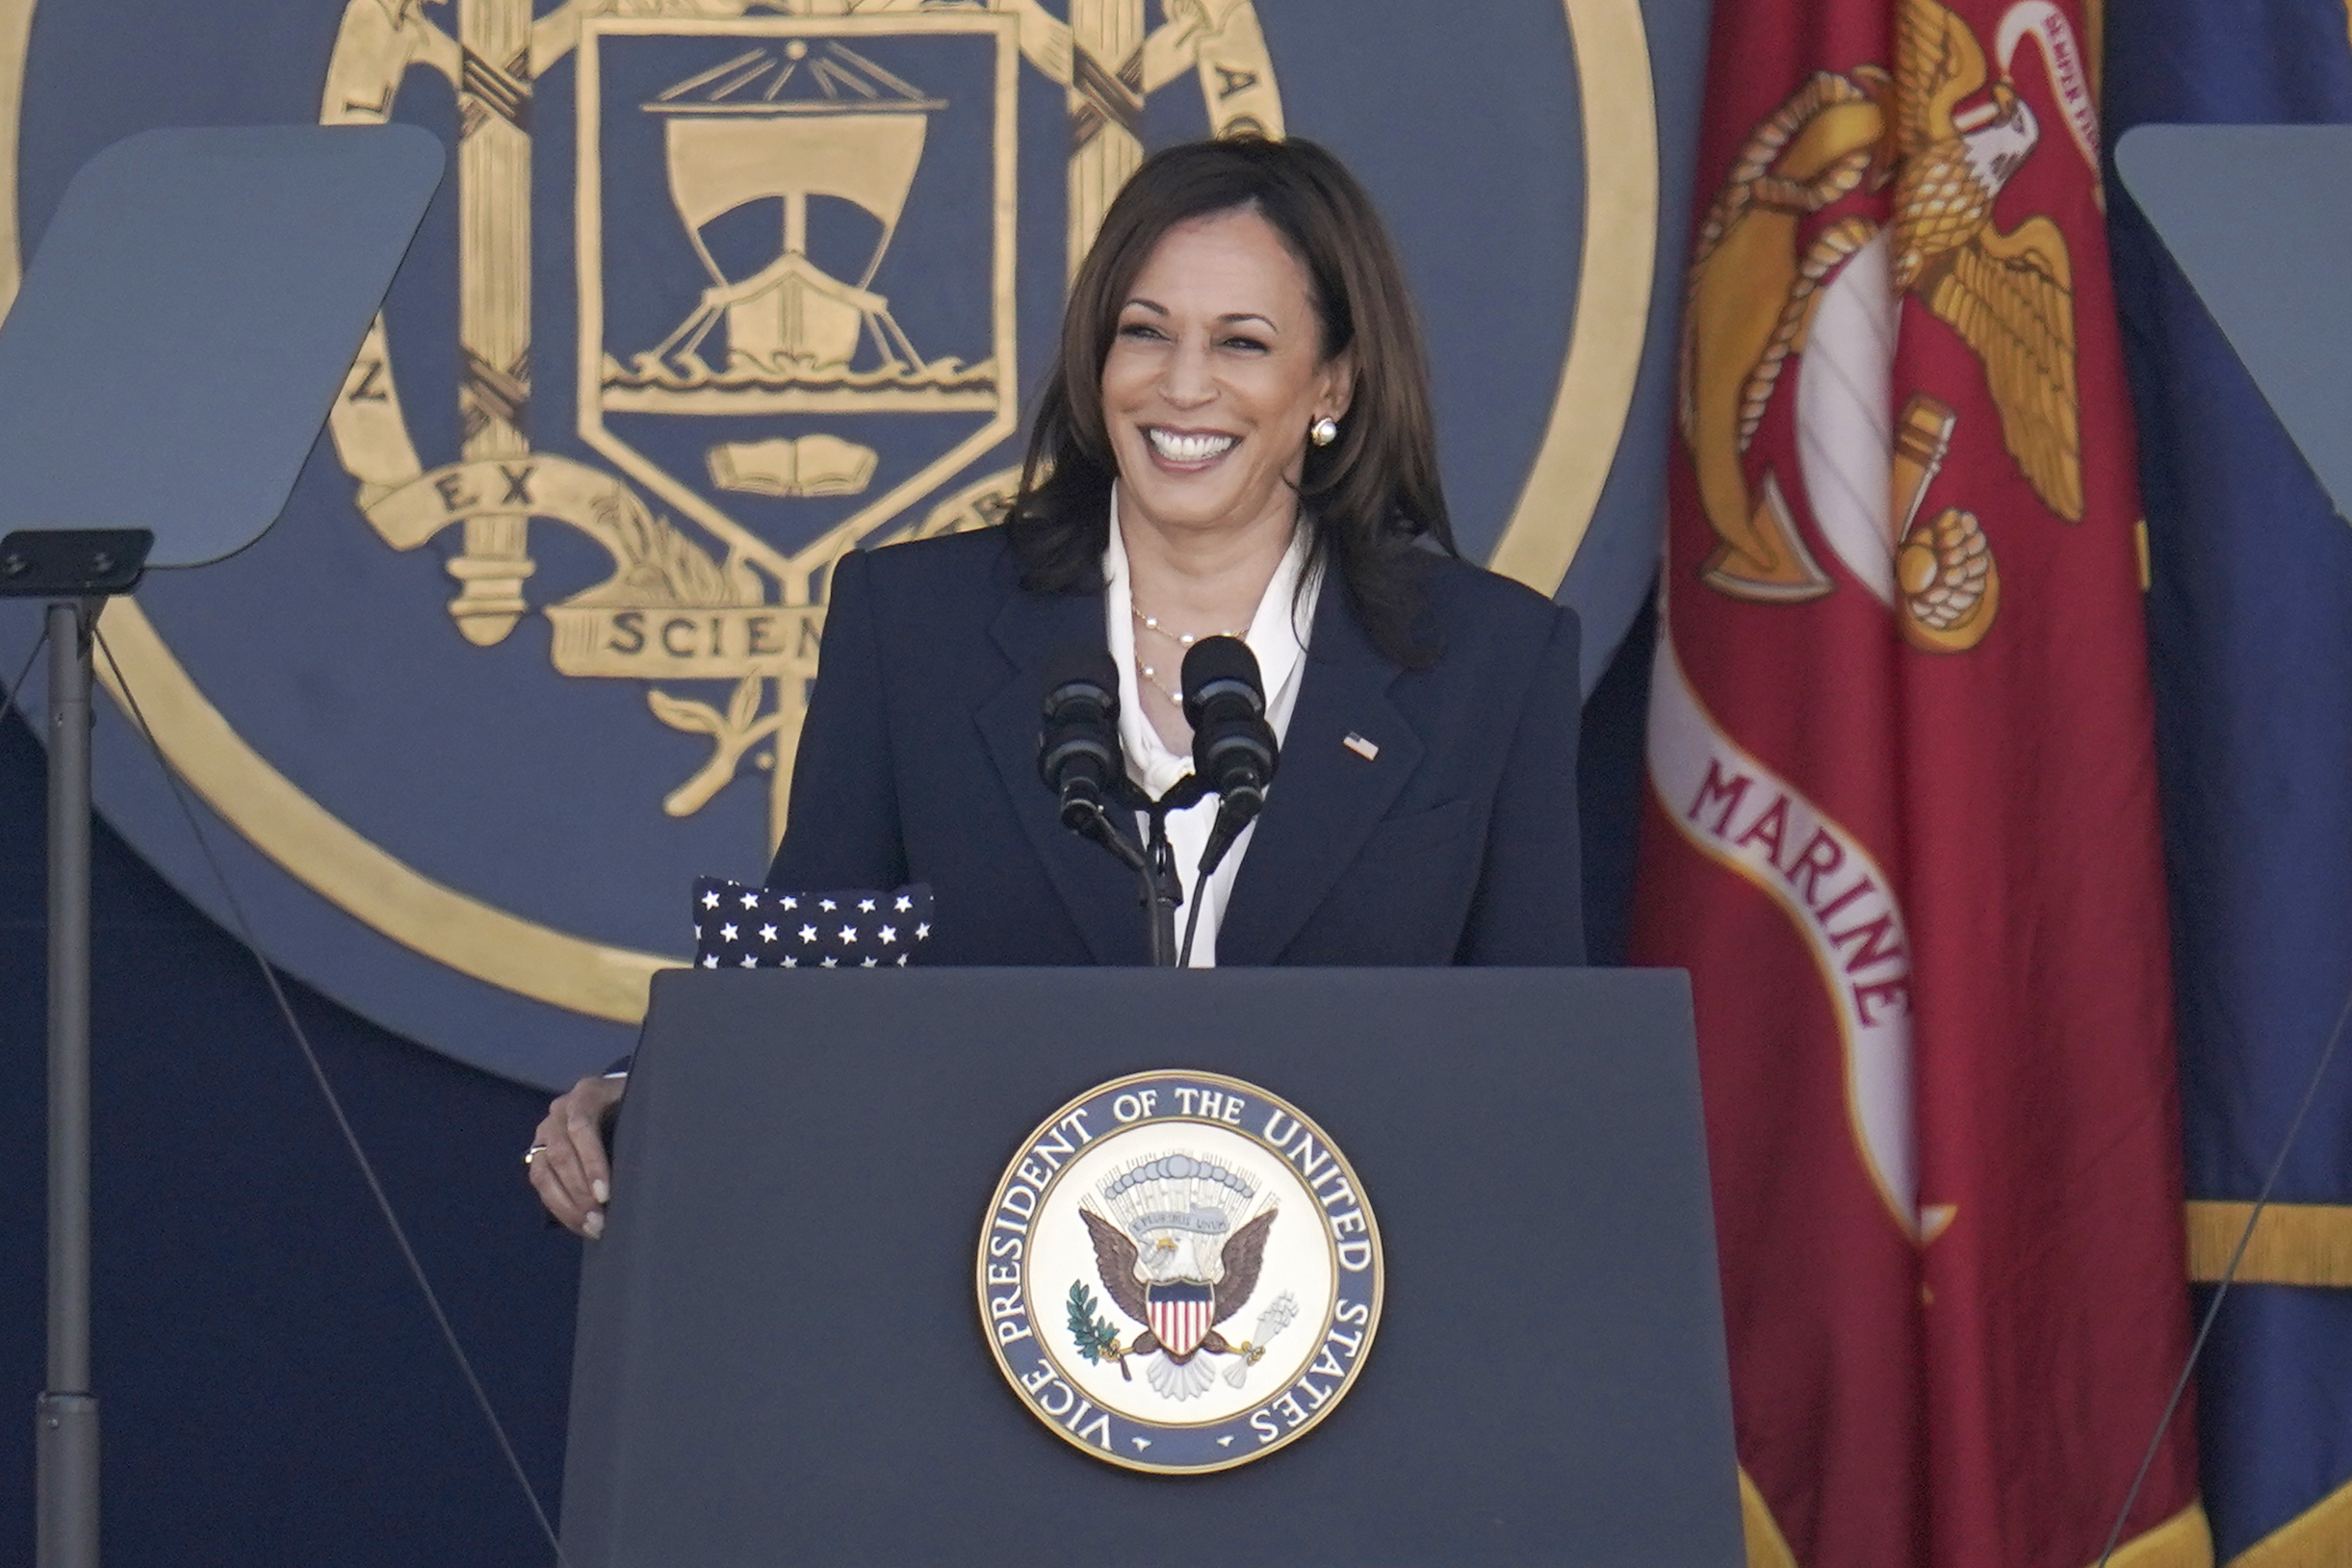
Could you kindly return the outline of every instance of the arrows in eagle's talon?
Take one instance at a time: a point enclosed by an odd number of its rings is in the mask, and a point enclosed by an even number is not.
[[[1243,1386],[1248,1369],[1265,1355],[1268,1342],[1297,1316],[1298,1306],[1295,1295],[1286,1291],[1264,1309],[1259,1318],[1254,1337],[1235,1349],[1236,1359],[1224,1375],[1229,1385],[1237,1389]]]

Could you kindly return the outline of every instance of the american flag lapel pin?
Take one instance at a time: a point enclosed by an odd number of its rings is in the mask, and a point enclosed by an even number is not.
[[[1343,739],[1343,745],[1349,750],[1367,761],[1376,760],[1380,750],[1378,745],[1358,733],[1351,732]]]

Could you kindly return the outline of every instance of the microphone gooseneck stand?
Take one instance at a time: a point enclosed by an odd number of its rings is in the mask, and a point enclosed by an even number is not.
[[[1189,774],[1167,793],[1154,801],[1123,777],[1111,783],[1112,804],[1147,814],[1149,833],[1141,847],[1114,822],[1100,800],[1064,801],[1063,825],[1105,848],[1138,875],[1139,900],[1149,913],[1150,961],[1153,966],[1177,966],[1189,957],[1192,930],[1189,922],[1181,955],[1176,936],[1176,911],[1184,901],[1182,885],[1165,825],[1168,812],[1195,805],[1206,792],[1198,778]]]
[[[1165,826],[1168,813],[1188,809],[1214,792],[1221,807],[1197,871],[1197,892],[1262,807],[1264,787],[1276,768],[1279,746],[1266,721],[1262,681],[1254,656],[1239,638],[1218,636],[1194,643],[1184,660],[1182,705],[1195,733],[1194,770],[1154,800],[1129,778],[1118,731],[1120,673],[1105,649],[1078,647],[1058,653],[1046,666],[1038,762],[1041,779],[1060,796],[1060,820],[1066,828],[1102,846],[1137,874],[1140,901],[1148,912],[1150,962],[1155,966],[1188,967],[1202,901],[1196,895],[1179,949],[1176,934],[1176,911],[1184,901],[1184,889]],[[1141,846],[1110,817],[1105,804],[1143,813],[1149,824]]]
[[[1145,800],[1140,790],[1133,791],[1136,809],[1145,812],[1149,818],[1148,860],[1141,885],[1142,897],[1150,912],[1150,954],[1153,966],[1180,966],[1185,956],[1178,953],[1176,935],[1176,911],[1184,900],[1182,883],[1166,830],[1166,817],[1170,811],[1189,808],[1205,793],[1198,778],[1189,774],[1157,800]]]

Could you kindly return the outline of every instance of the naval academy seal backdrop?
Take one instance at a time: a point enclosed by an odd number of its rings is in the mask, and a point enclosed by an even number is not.
[[[0,296],[79,165],[118,138],[158,124],[413,122],[450,143],[452,172],[279,527],[244,555],[197,573],[157,575],[103,627],[165,748],[220,820],[235,892],[276,962],[390,1030],[511,1078],[558,1085],[631,1045],[651,972],[687,952],[686,890],[698,873],[757,874],[777,837],[833,561],[844,551],[999,519],[1070,273],[1116,190],[1150,147],[1216,132],[1314,136],[1363,174],[1394,226],[1430,327],[1449,488],[1465,550],[1584,611],[1588,680],[1603,670],[1653,571],[1703,0],[996,0],[996,4],[826,0],[19,0],[0,4]],[[141,853],[217,918],[227,906],[150,759],[112,707],[97,740],[99,807]],[[0,611],[0,655],[13,675],[37,628],[31,611]]]

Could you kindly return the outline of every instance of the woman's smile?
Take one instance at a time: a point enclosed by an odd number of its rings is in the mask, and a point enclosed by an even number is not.
[[[1149,426],[1144,431],[1156,466],[1169,473],[1200,473],[1211,468],[1233,449],[1239,438],[1228,432],[1202,430],[1183,430],[1161,426]]]

